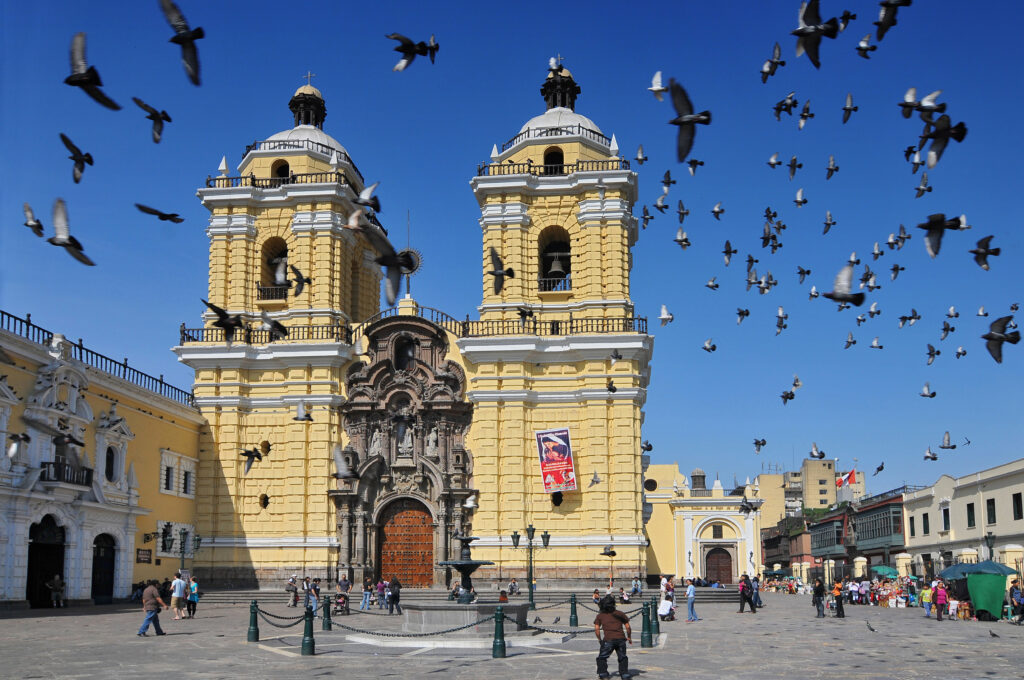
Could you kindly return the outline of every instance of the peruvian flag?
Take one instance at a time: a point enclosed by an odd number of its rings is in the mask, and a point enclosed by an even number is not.
[[[846,474],[841,476],[836,479],[836,484],[837,488],[841,487],[845,484],[852,484],[856,483],[855,470],[851,470]]]

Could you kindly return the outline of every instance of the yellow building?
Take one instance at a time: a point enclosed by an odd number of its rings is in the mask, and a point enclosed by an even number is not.
[[[670,574],[679,579],[698,577],[727,584],[737,582],[742,574],[754,575],[764,571],[760,536],[761,512],[764,503],[759,486],[748,483],[727,491],[717,478],[708,489],[704,472],[698,468],[693,471],[689,482],[680,472],[676,464],[668,465],[652,465],[646,470],[647,500],[653,507],[647,526],[650,543],[647,553],[648,573]],[[744,497],[749,505],[749,512],[744,509]]]
[[[199,434],[204,422],[191,401],[191,394],[109,358],[22,319],[0,311],[0,428],[6,444],[14,444],[13,435],[30,437],[0,457],[0,607],[52,606],[45,583],[59,573],[66,583],[65,598],[72,603],[102,603],[129,596],[134,581],[171,576],[180,564],[181,544],[185,546],[186,565],[190,567],[195,547],[195,500]]]
[[[542,89],[548,107],[481,166],[470,184],[481,207],[483,300],[478,321],[462,321],[405,297],[396,308],[378,313],[380,270],[367,237],[344,228],[365,182],[342,145],[322,131],[327,106],[315,87],[301,87],[290,102],[296,126],[248,147],[234,177],[210,178],[198,194],[210,212],[210,302],[254,325],[264,312],[288,329],[288,337],[274,340],[266,330],[247,329],[230,344],[210,313],[203,328],[182,329],[178,357],[196,371],[195,400],[211,427],[200,456],[200,532],[207,537],[197,570],[216,583],[274,583],[298,572],[315,575],[394,576],[413,587],[445,584],[451,575],[436,563],[450,558],[452,532],[476,534],[474,557],[496,563],[477,572],[484,576],[525,575],[526,552],[512,548],[510,534],[532,524],[550,532],[550,547],[536,552],[537,577],[554,581],[643,572],[645,556],[640,430],[653,341],[629,300],[630,249],[637,239],[637,223],[631,214],[638,183],[614,141],[573,108],[579,88],[566,68],[551,69]],[[585,480],[561,494],[545,493],[535,432],[567,428],[574,464],[566,476]],[[313,279],[301,296],[274,275],[283,260]],[[514,273],[500,290],[494,284],[492,249]],[[241,451],[262,445],[270,450],[245,473]],[[311,409],[312,422],[293,418],[299,406]],[[387,235],[370,210],[367,229]],[[618,555],[613,564],[599,553],[612,543]]]

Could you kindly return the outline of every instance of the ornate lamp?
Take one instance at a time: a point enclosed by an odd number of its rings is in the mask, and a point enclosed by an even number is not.
[[[514,548],[518,548],[520,542],[521,536],[518,532],[514,530],[511,535],[512,544]]]
[[[996,538],[992,531],[988,531],[984,537],[984,541],[987,547],[989,552],[989,560],[993,560],[994,550],[994,546]]]
[[[549,547],[550,538],[551,538],[550,534],[546,530],[541,534],[542,544],[544,548]]]

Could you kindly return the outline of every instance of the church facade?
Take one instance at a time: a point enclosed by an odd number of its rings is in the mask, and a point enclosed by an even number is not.
[[[200,443],[197,501],[203,544],[195,569],[208,583],[275,584],[294,573],[353,578],[398,576],[408,587],[445,585],[451,575],[437,563],[453,558],[452,534],[477,535],[473,557],[496,563],[477,572],[484,578],[525,577],[527,554],[510,539],[530,526],[549,533],[549,545],[534,552],[536,578],[565,583],[607,576],[630,578],[647,570],[641,429],[654,340],[630,300],[629,273],[639,227],[632,213],[638,177],[618,154],[617,142],[574,108],[580,89],[567,68],[550,68],[541,91],[547,106],[479,167],[470,185],[480,207],[482,299],[477,320],[462,320],[404,296],[394,308],[379,310],[381,270],[373,244],[387,233],[370,207],[355,201],[368,184],[343,146],[323,131],[327,105],[318,89],[303,85],[289,101],[295,126],[247,147],[234,176],[210,177],[198,193],[210,213],[209,301],[246,324],[231,339],[208,312],[201,327],[182,328],[176,354],[195,371],[195,403],[209,424]],[[299,295],[285,274],[294,266],[312,280]],[[345,227],[358,207],[365,208],[363,232]],[[515,273],[497,285],[495,260]],[[264,452],[247,470],[243,450]],[[405,268],[419,264],[415,253],[407,253]],[[258,326],[280,323],[287,335]],[[609,544],[617,556],[601,555]]]

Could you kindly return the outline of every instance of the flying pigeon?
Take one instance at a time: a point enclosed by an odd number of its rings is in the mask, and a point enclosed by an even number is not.
[[[661,305],[661,309],[659,317],[660,323],[663,327],[674,320],[674,315],[669,312],[666,305]]]
[[[829,162],[826,168],[826,180],[830,179],[840,168],[835,163],[834,155],[829,155]]]
[[[775,75],[776,71],[779,66],[784,66],[786,62],[781,59],[781,49],[779,43],[776,42],[773,49],[771,58],[765,61],[761,69],[761,77],[762,83],[766,83],[769,77]]]
[[[870,346],[870,348],[880,349],[884,349],[884,345],[880,344],[879,341],[879,337],[875,336]]]
[[[94,262],[83,253],[84,249],[80,242],[70,234],[66,205],[63,199],[59,198],[54,202],[53,215],[53,223],[55,235],[47,239],[50,244],[62,247],[75,259],[88,266],[95,266]]]
[[[927,165],[929,169],[933,168],[941,158],[950,138],[952,138],[958,142],[962,142],[968,131],[963,121],[951,127],[951,121],[948,115],[942,115],[933,125],[931,131],[922,136],[932,141],[927,154]]]
[[[246,458],[244,466],[244,474],[247,475],[253,464],[256,460],[262,461],[262,453],[254,447],[253,449],[243,449],[240,455],[244,456]]]
[[[753,443],[755,449],[755,453],[758,454],[761,452],[761,448],[766,445],[766,439],[760,439],[754,438]]]
[[[840,303],[847,302],[857,306],[863,305],[865,294],[861,292],[855,293],[850,293],[852,285],[853,269],[853,264],[847,263],[838,273],[835,278],[832,292],[823,293],[824,297]]]
[[[990,315],[988,313],[985,309],[984,305],[980,306],[976,315],[976,316],[981,317],[986,317]]]
[[[804,197],[804,189],[801,187],[797,192],[794,201],[798,208],[804,206],[808,201]]]
[[[641,143],[638,147],[637,153],[635,159],[640,166],[649,159],[644,154],[643,146]]]
[[[682,227],[678,227],[676,237],[672,240],[676,243],[680,245],[683,250],[689,247],[691,244],[686,233]]]
[[[717,277],[713,277],[705,283],[705,287],[709,288],[711,290],[716,290],[720,287],[716,280]]]
[[[44,235],[44,230],[40,221],[36,218],[32,209],[26,201],[23,205],[23,211],[25,218],[24,226],[29,227],[36,236],[42,238]]]
[[[492,246],[489,251],[490,255],[491,270],[486,273],[494,276],[493,291],[495,295],[500,294],[503,286],[505,278],[514,278],[514,271],[512,267],[505,268],[500,257]]]
[[[797,156],[793,155],[787,166],[789,169],[789,179],[791,180],[795,177],[796,170],[802,168],[803,164],[798,162]]]
[[[839,18],[839,28],[840,32],[845,31],[850,21],[856,19],[857,15],[854,13],[852,13],[848,10],[844,10],[842,14]]]
[[[766,206],[764,214],[766,221],[770,222],[774,220],[778,216],[777,212],[772,210],[770,206]]]
[[[816,289],[816,286],[812,285],[811,289],[809,293],[809,300],[812,300],[820,296]]]
[[[933,123],[932,113],[944,113],[946,109],[946,103],[936,103],[937,98],[941,94],[942,90],[937,90],[922,98],[915,106],[914,110],[920,113],[921,119],[928,123]]]
[[[980,337],[986,340],[986,347],[993,359],[998,363],[1002,363],[1002,350],[1004,342],[1009,342],[1016,345],[1020,340],[1020,331],[1006,332],[1007,325],[1012,321],[1013,316],[1005,316],[991,322],[989,332]]]
[[[65,146],[71,154],[68,158],[74,161],[73,170],[73,180],[76,184],[80,182],[84,170],[85,164],[93,165],[93,158],[91,153],[84,153],[64,134],[60,132],[60,138]]]
[[[7,455],[9,459],[13,459],[18,456],[22,448],[22,446],[31,442],[31,438],[26,432],[21,434],[10,434],[8,438],[11,440],[7,450]]]
[[[688,95],[683,87],[677,83],[674,79],[670,78],[670,85],[672,100],[676,115],[669,123],[678,126],[677,141],[677,158],[680,163],[685,161],[693,145],[695,134],[695,124],[708,125],[711,121],[711,112],[706,110],[695,114],[694,108]]]
[[[894,263],[890,269],[891,273],[891,280],[895,281],[898,276],[900,272],[905,270],[905,267],[903,267],[898,264]]]
[[[298,402],[296,405],[296,414],[293,418],[293,421],[304,422],[314,422],[311,414],[311,410],[305,402]]]
[[[746,261],[746,270],[749,274],[752,269],[754,264],[759,263],[759,260],[753,257],[752,255],[748,254]]]
[[[877,28],[877,40],[881,41],[888,30],[897,24],[896,16],[899,7],[905,7],[911,5],[912,0],[883,0],[879,3],[881,7],[878,21],[873,23]]]
[[[121,106],[109,98],[100,88],[102,84],[99,73],[95,68],[87,64],[85,51],[86,41],[86,35],[83,31],[73,36],[70,51],[71,74],[64,81],[67,85],[80,87],[89,96],[104,107],[114,110],[120,110]]]
[[[393,71],[404,71],[414,60],[416,56],[428,56],[433,64],[439,47],[439,45],[432,34],[429,44],[422,41],[415,43],[407,37],[398,33],[392,33],[385,36],[386,38],[398,41],[399,43],[394,49],[394,51],[401,53],[402,57],[393,68]]]
[[[592,478],[588,486],[588,488],[595,486],[601,482],[600,478],[596,469]]]
[[[823,36],[828,38],[835,39],[839,30],[838,20],[834,17],[826,22],[822,22],[819,9],[819,0],[810,0],[801,4],[799,16],[799,27],[790,33],[797,37],[796,54],[797,58],[806,52],[809,59],[816,68],[820,68],[819,48]]]
[[[653,451],[653,445],[646,439],[641,442],[641,450],[645,452],[649,452]]]
[[[917,92],[916,87],[911,87],[905,92],[902,101],[897,104],[901,109],[901,115],[908,120],[916,110],[920,102],[917,99]]]
[[[350,466],[340,443],[336,443],[333,448],[333,455],[336,471],[334,476],[338,479],[346,480],[353,479],[358,479],[359,475]]]
[[[226,342],[230,345],[233,340],[235,331],[243,327],[241,315],[230,315],[223,309],[201,298],[204,305],[218,317],[211,325],[220,328],[224,331]]]
[[[303,291],[305,286],[312,283],[312,279],[303,275],[299,269],[293,265],[289,265],[294,277],[295,290],[294,293],[297,298]]]
[[[927,398],[933,398],[937,395],[937,391],[931,391],[929,382],[925,382],[924,386],[919,396]]]
[[[711,353],[716,351],[717,347],[716,345],[712,343],[712,338],[708,338],[703,344],[702,349],[707,352]]]
[[[668,88],[664,87],[662,83],[662,72],[659,70],[652,76],[651,87],[647,88],[653,95],[657,101],[664,101],[663,94],[664,92],[668,91]]]
[[[169,221],[176,224],[184,222],[184,218],[181,218],[178,213],[165,213],[156,209],[143,204],[135,203],[135,206],[140,212],[158,217],[159,221]]]
[[[951,332],[955,332],[955,327],[950,325],[948,321],[943,321],[942,332],[940,340],[944,340]]]
[[[133,101],[136,105],[147,113],[146,118],[152,121],[152,138],[154,143],[160,143],[164,126],[164,122],[172,122],[171,116],[164,110],[158,111],[138,97],[132,97]]]
[[[935,461],[938,459],[937,455],[931,451],[930,446],[926,450],[924,456],[924,460]]]
[[[665,200],[666,193],[659,196],[654,205],[654,208],[660,212],[658,213],[664,214],[667,210],[669,205],[665,204]]]
[[[914,325],[915,322],[921,318],[913,307],[909,316],[899,316],[899,328],[903,328],[905,324]]]
[[[724,248],[722,252],[724,256],[725,265],[728,266],[731,261],[731,256],[739,252],[735,249],[732,249],[731,245],[729,240],[726,240]],[[995,254],[998,254],[998,250],[997,248]],[[987,265],[985,268],[987,269]]]
[[[613,394],[617,392],[617,388],[614,384],[613,380],[608,380],[606,387],[606,388],[608,392]]]
[[[823,235],[828,233],[831,227],[837,223],[828,209],[826,212],[826,219],[824,222],[825,227],[823,231]]]
[[[779,152],[774,152],[767,162],[768,165],[773,169],[778,166],[782,164],[782,162],[778,160]]]
[[[860,110],[858,106],[853,105],[852,93],[847,93],[845,103],[842,109],[843,112],[842,123],[846,124],[850,118],[853,112]]]
[[[690,211],[684,208],[683,200],[679,199],[677,207],[677,212],[679,220],[679,224],[683,224],[685,217],[689,215]]]
[[[200,85],[199,64],[195,40],[206,37],[201,27],[191,29],[179,8],[170,0],[160,0],[161,7],[168,22],[175,31],[175,36],[171,38],[170,42],[180,45],[182,53],[182,63],[191,82],[196,86]]]
[[[855,320],[858,327],[860,326],[867,321],[867,319],[866,315],[862,313],[857,316]]]
[[[740,325],[744,319],[750,315],[750,310],[742,308],[737,308],[737,325]]]
[[[623,357],[617,348],[613,350],[609,357],[611,365],[614,366],[617,361],[622,359]]]
[[[1001,637],[989,628],[989,633],[990,637],[999,638],[997,637]]]
[[[811,113],[810,108],[809,100],[805,100],[802,110],[799,116],[798,127],[799,131],[803,129],[806,123],[806,121],[815,116],[815,114]]]
[[[791,390],[786,390],[781,393],[781,398],[784,406],[789,400],[795,399],[795,393]]]
[[[884,251],[882,251],[878,242],[876,241],[874,244],[872,251],[872,258],[875,262],[880,257],[884,255]]]
[[[930,344],[927,344],[927,354],[928,358],[927,365],[932,365],[934,361],[935,357],[940,355],[941,351],[934,348],[934,346]]]
[[[964,445],[969,445],[971,444],[971,440],[969,440],[965,435],[965,441]]]
[[[811,458],[819,459],[823,459],[825,456],[825,451],[819,450],[815,442],[812,442],[812,448],[810,454],[809,454]]]
[[[990,243],[994,235],[989,235],[977,241],[976,248],[968,251],[974,255],[974,261],[985,271],[989,271],[989,264],[987,260],[988,256],[998,256],[1002,250],[999,248],[990,248]]]
[[[877,632],[871,625],[869,621],[866,621],[867,626],[870,632]]]
[[[272,318],[265,309],[261,313],[262,324],[261,325],[261,330],[269,331],[270,339],[271,342],[282,339],[288,336],[288,330],[284,325]]]
[[[691,176],[695,176],[696,171],[697,167],[702,166],[706,163],[701,160],[691,158],[687,162],[688,168]]]
[[[916,174],[918,169],[926,163],[921,158],[920,151],[915,151],[911,162],[912,166],[912,174]]]
[[[281,286],[285,286],[290,285],[287,276],[287,268],[288,260],[286,255],[283,255],[269,260],[269,264],[275,267],[274,274],[274,285]]]
[[[848,335],[844,345],[844,349],[848,349],[857,342],[854,338],[852,332],[848,332]]]
[[[877,50],[877,46],[870,44],[871,34],[869,33],[864,36],[858,43],[855,49],[859,55],[865,59],[870,59],[868,53]]]
[[[353,201],[355,204],[372,208],[374,212],[381,212],[381,208],[379,198],[373,195],[375,190],[380,182],[378,181],[363,189]]]
[[[724,213],[725,210],[722,206],[722,202],[717,202],[711,211],[716,220],[720,220],[720,215]]]
[[[799,283],[803,284],[806,276],[810,275],[812,273],[810,269],[805,269],[798,265],[798,271],[797,271],[799,278]]]
[[[958,346],[958,347],[955,353],[955,358],[958,359],[962,357],[962,356],[966,356],[967,353],[963,346]]]
[[[951,444],[950,435],[949,431],[945,431],[943,437],[943,442],[939,447],[940,449],[953,450],[957,448],[957,444]]]
[[[672,185],[677,184],[676,180],[672,179],[670,170],[666,170],[666,171],[661,182],[666,192],[670,187]]]
[[[958,218],[946,219],[945,214],[941,213],[937,213],[928,216],[927,221],[916,226],[921,229],[926,230],[925,241],[926,250],[931,258],[935,258],[940,251],[942,240],[945,230],[961,230],[966,224],[966,218],[963,214]]]
[[[879,464],[879,465],[874,472],[872,476],[875,476],[884,470],[884,460],[883,462]]]
[[[641,217],[642,223],[642,228],[645,230],[649,222],[653,217],[650,213],[647,206],[645,204],[642,209],[642,213]]]
[[[928,185],[928,173],[924,172],[921,177],[919,185],[915,189],[916,193],[915,198],[921,198],[925,193],[929,193],[933,191],[933,187]]]
[[[868,315],[870,318],[874,318],[876,316],[882,314],[881,310],[878,309],[878,305],[877,301],[873,301],[869,308]]]

